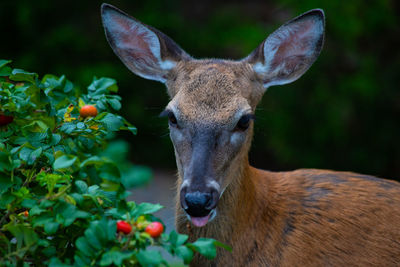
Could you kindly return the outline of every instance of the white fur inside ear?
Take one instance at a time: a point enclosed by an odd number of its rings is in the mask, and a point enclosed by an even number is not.
[[[261,74],[266,73],[268,70],[269,69],[267,65],[260,62],[257,63],[253,65],[253,69],[256,73]]]
[[[150,50],[153,55],[157,60],[159,67],[163,70],[170,70],[175,67],[176,63],[172,61],[168,60],[162,60],[160,50],[160,44],[157,35],[153,32],[142,25],[138,23],[135,22],[131,27],[132,32],[133,31],[137,31],[139,35],[143,35],[143,39],[146,40]],[[165,79],[157,79],[163,82],[165,82]]]
[[[170,70],[176,66],[176,63],[175,62],[168,60],[164,60],[166,61],[159,61],[161,62],[160,65],[161,69],[166,70]]]

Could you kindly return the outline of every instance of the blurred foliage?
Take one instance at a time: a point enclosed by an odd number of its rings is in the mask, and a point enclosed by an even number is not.
[[[64,266],[169,266],[159,251],[148,249],[156,247],[180,258],[187,265],[197,252],[209,259],[216,258],[217,247],[231,248],[213,239],[201,238],[192,243],[188,242],[188,235],[179,234],[174,231],[162,234],[163,228],[156,234],[147,231],[146,227],[158,220],[153,214],[162,208],[161,204],[139,203],[125,200],[131,194],[127,190],[150,179],[151,173],[149,169],[132,165],[125,157],[129,148],[125,142],[109,142],[118,130],[127,130],[136,135],[136,128],[116,113],[121,107],[116,81],[109,78],[94,78],[84,94],[64,76],[59,77],[47,74],[40,80],[38,74],[10,67],[11,60],[0,60],[0,266]],[[99,115],[85,116],[82,110],[86,103],[90,103]]]
[[[399,15],[399,3],[394,0],[372,0],[367,2],[359,0],[338,1],[296,0],[204,1],[163,1],[159,0],[125,1],[108,1],[146,23],[159,29],[171,37],[189,53],[198,58],[204,57],[241,58],[248,54],[274,30],[286,21],[312,8],[323,8],[326,14],[326,42],[321,56],[311,69],[299,80],[289,85],[270,88],[259,107],[251,160],[256,167],[277,170],[285,170],[303,167],[323,168],[354,171],[381,176],[400,179],[400,146],[397,139],[400,135],[400,77],[399,73],[400,57],[398,46],[400,42]],[[123,112],[129,120],[134,120],[140,131],[136,139],[130,140],[140,152],[130,155],[137,162],[163,167],[174,167],[173,149],[168,137],[167,122],[157,117],[168,101],[164,85],[153,81],[148,81],[131,74],[112,52],[104,37],[99,11],[101,1],[80,1],[20,0],[0,2],[0,28],[3,38],[0,44],[0,57],[13,58],[19,66],[41,72],[65,73],[80,84],[89,84],[92,73],[115,78],[119,81],[123,103]]]

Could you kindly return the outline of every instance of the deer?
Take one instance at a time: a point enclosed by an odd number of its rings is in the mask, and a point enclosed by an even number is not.
[[[400,183],[371,176],[350,172],[313,169],[300,169],[292,171],[276,172],[257,169],[250,166],[248,155],[252,139],[256,106],[269,87],[293,82],[302,76],[316,60],[323,47],[325,31],[325,15],[322,9],[313,9],[285,23],[270,35],[248,56],[239,60],[215,59],[195,59],[183,50],[167,35],[108,4],[102,4],[101,14],[106,37],[112,49],[129,70],[144,78],[165,83],[170,100],[161,115],[168,117],[169,130],[175,153],[177,169],[176,224],[178,232],[189,235],[189,240],[205,237],[213,238],[231,246],[232,252],[220,249],[216,258],[210,261],[199,255],[194,256],[191,266],[400,266]]]

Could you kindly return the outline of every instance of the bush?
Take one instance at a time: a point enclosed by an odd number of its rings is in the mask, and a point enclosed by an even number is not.
[[[115,112],[121,108],[120,97],[115,94],[118,90],[115,80],[108,78],[93,79],[85,94],[63,76],[45,75],[40,81],[37,74],[11,68],[8,60],[0,60],[0,116],[13,119],[0,123],[0,266],[11,266],[47,265],[54,266],[107,266],[113,264],[119,266],[157,266],[161,264],[168,265],[158,250],[147,249],[151,246],[161,247],[170,253],[183,259],[188,264],[196,251],[209,258],[216,257],[216,246],[228,247],[212,239],[200,239],[193,243],[187,243],[188,236],[179,234],[173,231],[158,238],[153,238],[144,230],[151,221],[160,221],[152,214],[163,207],[158,204],[126,202],[126,197],[130,194],[126,190],[147,180],[151,172],[145,167],[132,166],[120,156],[127,152],[123,142],[107,144],[118,130],[127,130],[136,133],[136,128]],[[80,108],[87,104],[94,105],[98,111],[98,116],[82,118],[79,113]],[[130,234],[117,233],[117,220],[127,221],[132,227]]]

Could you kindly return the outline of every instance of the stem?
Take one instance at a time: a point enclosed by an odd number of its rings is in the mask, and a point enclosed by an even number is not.
[[[57,126],[53,129],[52,133],[55,133],[63,124],[62,122],[61,124]]]
[[[5,258],[9,258],[15,254],[18,255],[18,253],[28,251],[31,246],[32,245],[28,246],[27,246],[18,250],[17,250],[5,255],[3,258],[0,258],[0,262],[3,262]]]
[[[36,163],[35,163],[32,168],[30,173],[29,173],[28,177],[23,184],[22,187],[27,186],[37,175],[38,174],[34,175],[35,173],[35,171]]]
[[[9,209],[6,214],[0,219],[0,225],[2,225],[3,221],[9,216],[10,212]]]
[[[11,171],[11,182],[14,183],[14,167]],[[10,155],[8,158],[9,158],[9,162],[12,163],[12,159]]]
[[[67,190],[71,188],[71,185],[69,185],[61,191],[56,194],[52,196],[46,197],[46,198],[51,200],[59,197],[63,195]]]
[[[134,229],[132,229],[132,233],[130,234],[128,239],[124,246],[123,246],[121,250],[123,251],[127,249],[130,243],[130,242],[132,239],[134,231]]]

